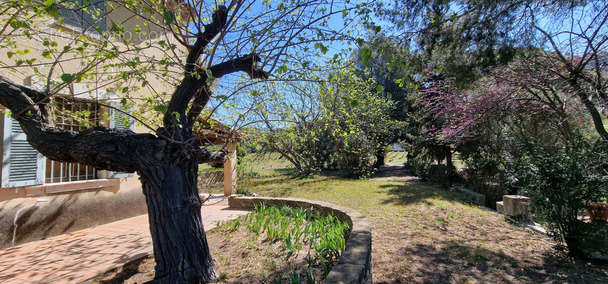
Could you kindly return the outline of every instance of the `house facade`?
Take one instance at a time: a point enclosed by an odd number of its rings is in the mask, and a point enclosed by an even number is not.
[[[147,213],[146,204],[137,174],[106,171],[74,163],[62,163],[46,158],[29,145],[21,128],[4,107],[0,106],[4,110],[0,116],[0,131],[2,155],[2,170],[0,174],[0,249],[17,244],[36,240]],[[56,126],[64,129],[77,131],[94,126],[102,126],[138,132],[149,132],[147,128],[135,124],[133,120],[119,111],[103,106],[108,105],[120,107],[121,98],[109,88],[100,87],[92,88],[86,83],[74,83],[52,99]],[[86,36],[99,41],[99,33],[104,32],[115,22],[121,22],[127,30],[135,30],[143,21],[125,8],[112,8],[109,2],[74,0],[74,7],[85,6],[96,8],[97,13],[83,13],[81,9],[60,10],[56,19],[41,19],[40,24],[45,33],[71,37]],[[10,72],[0,64],[0,74],[15,82],[33,88],[44,89],[47,82],[42,78],[38,78],[26,68],[19,68],[19,72]],[[32,54],[38,54],[37,62],[50,62],[44,54],[46,46],[42,39],[35,36],[30,38],[22,37],[20,44],[29,48]],[[160,82],[150,82],[157,91],[171,92],[173,87]],[[0,62],[15,62],[4,49],[0,54]],[[61,67],[67,70],[82,63],[67,60]],[[139,36],[131,41],[143,43],[154,39]],[[94,15],[108,15],[100,18]],[[105,13],[112,9],[112,13]]]

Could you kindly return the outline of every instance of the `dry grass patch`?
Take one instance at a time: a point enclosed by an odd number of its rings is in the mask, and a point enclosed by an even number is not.
[[[458,193],[418,181],[412,178],[393,180],[386,178],[391,176],[404,177],[404,172],[379,172],[378,177],[367,180],[354,180],[342,179],[335,173],[310,179],[292,179],[277,172],[271,175],[248,181],[246,187],[259,195],[275,197],[290,197],[324,201],[352,208],[366,215],[373,227],[373,250],[372,255],[374,283],[565,283],[608,283],[608,264],[573,262],[566,259],[565,255],[554,249],[556,243],[546,236],[509,223],[499,214],[469,203]]]

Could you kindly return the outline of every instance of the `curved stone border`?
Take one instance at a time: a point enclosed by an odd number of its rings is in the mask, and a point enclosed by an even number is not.
[[[371,244],[372,240],[371,227],[365,216],[352,209],[324,202],[300,199],[286,198],[246,197],[231,196],[229,199],[229,207],[253,209],[255,206],[264,202],[268,205],[287,205],[292,207],[313,208],[323,213],[330,213],[349,224],[351,231],[344,250],[337,265],[333,267],[324,283],[343,283],[347,284],[356,283],[372,283]]]

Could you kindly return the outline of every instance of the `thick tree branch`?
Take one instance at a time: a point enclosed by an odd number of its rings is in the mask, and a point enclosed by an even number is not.
[[[194,71],[196,66],[196,62],[206,47],[209,43],[224,27],[226,23],[228,10],[224,5],[220,5],[213,15],[213,21],[210,23],[204,26],[204,32],[199,32],[197,35],[197,39],[194,45],[189,48],[189,53],[186,60],[186,73]]]
[[[200,115],[211,96],[211,91],[206,83],[195,95],[194,100],[187,117],[188,121],[190,127],[192,127],[197,120],[198,116]]]
[[[189,53],[186,60],[185,77],[172,96],[168,109],[163,119],[164,126],[168,129],[179,124],[185,126],[192,126],[198,116],[209,100],[211,96],[207,82],[208,78],[207,71],[199,70],[196,66],[197,61],[201,54],[213,38],[223,29],[226,24],[228,11],[225,6],[220,5],[213,15],[213,21],[204,27],[204,31],[197,34],[197,39],[194,45],[189,48]],[[218,78],[230,73],[241,71],[246,72],[252,79],[261,78],[268,78],[269,74],[261,69],[254,66],[261,59],[256,53],[245,56],[212,66],[209,70],[214,78]],[[185,114],[189,104],[193,97],[196,98],[188,115]],[[174,133],[171,137],[179,139]]]
[[[130,131],[121,131],[100,127],[95,127],[79,132],[69,131],[54,127],[49,123],[50,115],[45,104],[36,102],[47,98],[45,94],[13,83],[0,75],[0,104],[9,108],[13,114],[13,118],[19,122],[27,137],[29,143],[37,150],[45,156],[57,161],[79,163],[106,170],[126,172],[133,172],[137,170],[133,155],[138,147],[149,147],[153,144],[165,143],[150,134],[136,134]]]
[[[188,47],[189,53],[186,59],[184,80],[177,88],[172,97],[163,121],[166,127],[180,123],[185,124],[185,116],[188,105],[195,93],[199,91],[201,87],[205,84],[207,77],[204,72],[199,72],[196,67],[196,62],[210,41],[223,29],[226,24],[228,9],[221,4],[214,13],[212,22],[204,26],[204,31],[197,34],[197,39],[193,46]]]
[[[253,53],[248,55],[224,62],[213,66],[209,68],[209,69],[214,77],[218,78],[228,74],[240,71],[245,72],[249,75],[251,79],[265,79],[269,78],[270,74],[262,69],[258,67],[256,67],[256,63],[262,61],[258,54]]]
[[[172,96],[167,111],[164,116],[163,121],[165,127],[170,127],[178,124],[187,125],[186,120],[186,110],[190,101],[191,101],[193,97],[206,83],[207,78],[206,74],[200,74],[200,78],[196,78],[195,76],[187,74]]]
[[[177,88],[171,99],[168,109],[163,121],[166,127],[177,124],[190,125],[195,122],[198,115],[194,116],[197,112],[200,113],[210,99],[210,92],[203,90],[208,89],[207,82],[207,72],[200,72],[198,76],[186,75],[183,81]],[[251,54],[220,63],[208,68],[213,77],[219,78],[229,74],[241,71],[246,73],[253,79],[261,78],[266,80],[269,76],[269,73],[254,65],[261,60],[258,54]],[[189,121],[186,120],[186,110],[193,97],[200,92],[200,96],[196,100],[191,110],[191,112],[187,117]]]
[[[211,152],[207,151],[204,149],[202,149],[198,157],[198,162],[199,164],[206,163],[224,163],[227,159],[228,156],[226,151],[221,151]]]

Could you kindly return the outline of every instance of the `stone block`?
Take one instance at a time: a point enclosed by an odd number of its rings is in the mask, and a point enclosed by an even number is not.
[[[502,214],[504,214],[504,208],[503,201],[500,201],[496,202],[496,209],[497,213]]]
[[[478,193],[466,188],[461,187],[457,189],[466,195],[471,198],[474,203],[481,206],[485,206],[485,204],[486,198],[485,200],[485,195]]]
[[[528,216],[529,214],[528,205],[530,201],[529,197],[518,195],[504,195],[503,198],[504,214],[511,215],[520,215]]]
[[[367,279],[365,279],[366,275],[365,270],[365,265],[346,264],[342,264],[333,268],[323,283],[328,284],[349,284],[368,283]]]

